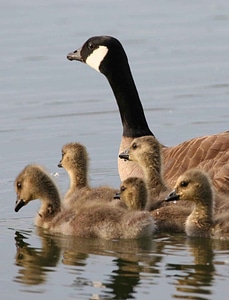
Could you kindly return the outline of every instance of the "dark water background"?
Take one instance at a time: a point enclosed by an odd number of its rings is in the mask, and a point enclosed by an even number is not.
[[[26,164],[34,162],[45,165],[55,176],[63,194],[68,186],[68,178],[63,170],[58,169],[57,164],[60,159],[62,144],[73,141],[78,141],[86,145],[90,156],[90,176],[92,185],[107,184],[116,187],[120,184],[117,168],[117,157],[122,129],[116,103],[110,88],[104,77],[83,64],[67,61],[65,54],[80,47],[89,36],[106,34],[116,36],[124,45],[151,129],[163,144],[173,145],[195,136],[206,135],[228,130],[229,108],[229,1],[167,1],[119,1],[91,0],[75,1],[48,0],[44,1],[12,0],[6,1],[0,0],[0,166],[0,194],[1,198],[0,219],[0,287],[2,299],[79,299],[222,299],[228,299],[229,287],[229,243],[216,241],[188,239],[183,236],[157,236],[152,239],[141,241],[109,241],[76,239],[46,235],[34,228],[33,219],[40,202],[35,201],[16,214],[14,210],[15,196],[13,185],[14,178]]]

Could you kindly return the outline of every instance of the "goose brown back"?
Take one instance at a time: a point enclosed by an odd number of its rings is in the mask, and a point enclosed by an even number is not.
[[[214,187],[219,191],[225,193],[229,193],[229,131],[209,136],[205,136],[193,139],[185,142],[173,147],[167,148],[163,148],[162,152],[164,163],[164,177],[167,182],[169,182],[170,186],[174,186],[177,179],[183,172],[191,168],[197,167],[207,172],[212,180]]]

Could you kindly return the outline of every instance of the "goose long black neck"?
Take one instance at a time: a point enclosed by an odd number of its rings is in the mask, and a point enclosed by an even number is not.
[[[106,59],[110,63],[101,63],[100,67],[100,71],[105,75],[108,80],[110,84],[116,99],[119,109],[122,123],[123,127],[123,136],[128,137],[136,137],[148,135],[153,135],[149,128],[147,123],[142,105],[134,82],[125,52],[122,55],[122,59],[117,61],[118,60]]]

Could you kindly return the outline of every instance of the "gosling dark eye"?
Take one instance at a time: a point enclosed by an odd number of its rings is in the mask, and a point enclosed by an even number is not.
[[[20,189],[21,189],[21,183],[19,181],[17,184],[17,188]]]
[[[126,188],[125,186],[121,186],[120,190],[122,191],[120,192],[124,192]]]
[[[137,143],[133,143],[132,148],[135,149],[137,148]]]
[[[92,42],[89,42],[88,44],[88,48],[89,50],[93,50],[94,48],[94,46]]]
[[[65,153],[63,151],[62,154],[62,159],[64,157]]]
[[[187,187],[189,183],[190,182],[184,181],[183,180],[180,184],[181,187]]]

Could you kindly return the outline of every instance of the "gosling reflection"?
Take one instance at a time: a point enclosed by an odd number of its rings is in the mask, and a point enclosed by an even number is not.
[[[90,254],[97,255],[108,256],[112,256],[120,258],[126,260],[140,262],[138,261],[152,262],[152,258],[147,255],[138,255],[144,251],[147,253],[151,251],[156,247],[156,243],[150,238],[141,239],[135,240],[105,240],[96,238],[94,239],[88,239],[64,236],[52,236],[56,243],[63,251],[62,263],[69,265],[79,266],[83,264],[83,259],[88,258]]]
[[[71,286],[76,290],[81,290],[86,286],[94,287],[99,292],[96,295],[96,299],[129,299],[134,298],[134,294],[137,286],[140,285],[142,273],[154,273],[158,274],[158,269],[155,265],[160,261],[162,256],[159,255],[157,244],[152,239],[134,240],[108,240],[92,239],[88,240],[84,239],[73,239],[70,241],[68,237],[59,237],[59,241],[62,245],[64,250],[63,258],[63,263],[71,264],[79,266],[82,262],[78,253],[89,253],[89,256],[94,255],[110,257],[114,257],[109,265],[112,269],[111,273],[105,276],[105,278],[101,283],[101,277],[104,277],[98,269],[97,277],[93,274],[94,282],[89,278],[85,277],[85,270],[82,268],[77,270],[76,276]],[[156,257],[148,254],[153,252],[152,251],[157,253]],[[88,266],[92,262],[88,260]],[[75,258],[73,255],[75,250]],[[69,259],[73,259],[71,262]]]
[[[106,295],[110,294],[109,291],[110,290],[112,294],[112,298],[115,299],[128,299],[133,298],[134,293],[134,289],[139,285],[141,277],[141,268],[137,262],[130,261],[119,258],[114,260],[115,265],[116,263],[117,269],[112,271],[112,274],[111,274],[107,284],[106,283],[107,291]]]
[[[174,298],[191,299],[197,299],[195,295],[201,295],[204,297],[198,297],[198,299],[207,299],[212,291],[211,286],[212,288],[214,277],[214,272],[215,270],[213,260],[214,256],[214,252],[212,246],[212,239],[187,238],[187,244],[189,248],[189,253],[194,257],[193,263],[189,264],[172,264],[167,267],[171,270],[177,270],[175,271],[186,275],[179,275],[176,284],[176,289],[179,294],[173,295]]]
[[[229,247],[229,240],[220,240],[215,239],[213,240],[212,241],[212,242],[214,250],[219,251],[228,251]]]
[[[22,284],[30,285],[36,285],[47,284],[50,271],[58,271],[58,264],[62,264],[75,267],[69,269],[74,279],[68,284],[76,291],[83,290],[85,286],[89,286],[95,290],[99,299],[127,299],[134,298],[136,287],[140,284],[142,273],[158,274],[159,272],[157,265],[162,259],[160,243],[157,243],[151,238],[139,240],[117,240],[87,239],[57,235],[50,235],[46,233],[41,229],[37,229],[37,233],[41,241],[41,246],[34,247],[30,245],[28,241],[31,236],[27,233],[16,231],[15,237],[17,248],[17,253],[15,259],[15,263],[18,267],[18,273],[14,280]],[[104,270],[98,269],[98,273],[93,273],[93,282],[91,276],[88,277],[88,268],[92,267],[93,271],[96,263],[99,265],[103,257],[112,257],[106,266],[110,269],[110,272],[103,274]],[[152,252],[158,254],[152,256]]]
[[[15,264],[19,267],[18,271],[18,275],[13,279],[17,282],[22,283],[28,285],[37,285],[41,284],[45,282],[47,278],[47,273],[50,267],[55,267],[60,259],[60,249],[52,238],[45,236],[41,239],[42,246],[38,248],[30,246],[30,244],[24,241],[29,238],[25,234],[20,232],[16,231],[15,236],[17,251],[15,258]]]
[[[99,269],[98,272],[97,277],[93,277],[94,281],[89,278],[85,277],[85,269],[78,267],[76,276],[71,286],[77,290],[81,290],[86,286],[94,287],[98,294],[96,294],[97,299],[134,299],[136,288],[140,284],[142,274],[158,274],[159,270],[157,266],[159,262],[161,262],[163,256],[160,255],[163,248],[162,243],[156,242],[152,239],[132,240],[114,240],[92,239],[83,239],[79,238],[69,239],[69,237],[63,236],[58,238],[59,243],[64,251],[63,256],[63,263],[73,265],[81,266],[83,263],[81,259],[83,254],[88,254],[88,258],[92,255],[104,256],[109,257],[114,257],[111,262],[112,270],[110,274],[105,276],[105,278],[101,283],[101,273]],[[90,265],[91,261],[88,260],[87,264]],[[156,255],[152,255],[152,253],[156,253]]]

